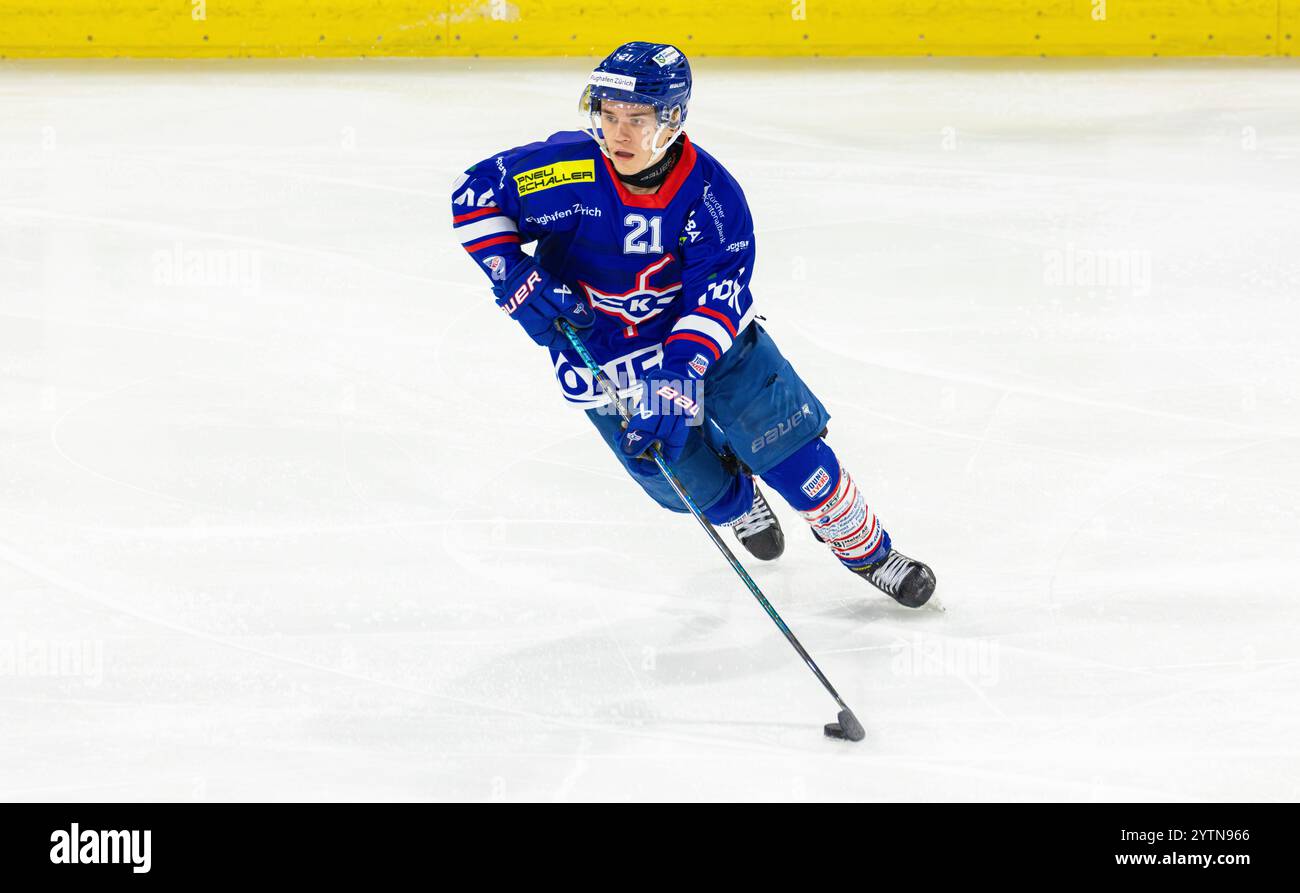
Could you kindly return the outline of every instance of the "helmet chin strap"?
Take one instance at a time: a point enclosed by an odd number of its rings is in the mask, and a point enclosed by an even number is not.
[[[663,156],[666,151],[674,144],[683,131],[680,126],[672,128],[672,136],[662,147],[652,150],[651,157],[646,167],[654,166]],[[666,123],[660,125],[656,130],[652,144],[657,146],[665,131],[673,125]]]

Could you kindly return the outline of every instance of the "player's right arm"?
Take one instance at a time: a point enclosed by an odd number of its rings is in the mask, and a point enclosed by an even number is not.
[[[452,221],[456,237],[470,256],[490,279],[494,286],[527,257],[521,249],[521,239],[518,228],[519,200],[513,181],[506,174],[506,160],[514,152],[506,152],[472,166],[453,183],[451,203]]]
[[[473,165],[454,182],[452,192],[452,221],[455,234],[468,254],[489,278],[499,307],[519,323],[536,343],[559,350],[569,347],[568,339],[556,327],[556,322],[562,315],[579,328],[589,327],[593,322],[591,314],[575,297],[573,290],[543,269],[523,249],[518,222],[521,216],[521,202],[511,172],[512,163],[540,144],[533,144],[506,152]]]

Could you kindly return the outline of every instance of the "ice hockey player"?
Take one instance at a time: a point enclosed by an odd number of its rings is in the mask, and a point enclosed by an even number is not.
[[[756,258],[753,223],[742,189],[725,169],[683,133],[693,82],[685,54],[671,45],[633,41],[617,48],[591,73],[578,105],[584,128],[509,150],[471,166],[453,185],[452,210],[455,236],[491,282],[498,304],[538,344],[547,348],[565,398],[582,408],[629,473],[662,507],[686,511],[647,453],[656,444],[712,524],[731,527],[746,551],[763,561],[778,558],[784,550],[784,533],[754,478],[760,478],[796,510],[843,565],[907,607],[923,606],[937,582],[929,566],[899,553],[854,480],[826,441],[828,412],[757,320],[749,284]],[[556,323],[567,318],[635,411],[626,427]],[[521,248],[536,243],[532,257]]]

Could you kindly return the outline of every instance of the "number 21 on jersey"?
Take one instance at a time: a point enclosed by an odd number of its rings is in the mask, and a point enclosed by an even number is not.
[[[661,233],[662,219],[658,216],[647,218],[642,214],[628,213],[624,220],[625,226],[630,228],[625,237],[623,249],[623,254],[645,254],[650,253],[663,254]],[[644,237],[649,233],[649,241]]]

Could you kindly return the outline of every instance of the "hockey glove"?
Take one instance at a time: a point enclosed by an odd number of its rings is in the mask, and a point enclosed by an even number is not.
[[[498,306],[521,325],[530,337],[540,345],[558,350],[570,347],[569,339],[556,327],[556,321],[562,316],[579,329],[589,328],[594,321],[592,312],[575,297],[572,290],[560,280],[543,270],[530,258],[525,258],[505,281],[494,287]]]
[[[631,458],[630,467],[637,473],[646,476],[658,475],[659,471],[650,453],[652,446],[658,446],[664,459],[670,463],[680,457],[686,445],[690,429],[702,421],[702,411],[697,399],[699,383],[680,377],[670,379],[661,377],[646,381],[637,406],[619,439],[619,449]],[[659,370],[659,375],[664,376],[664,370]]]

